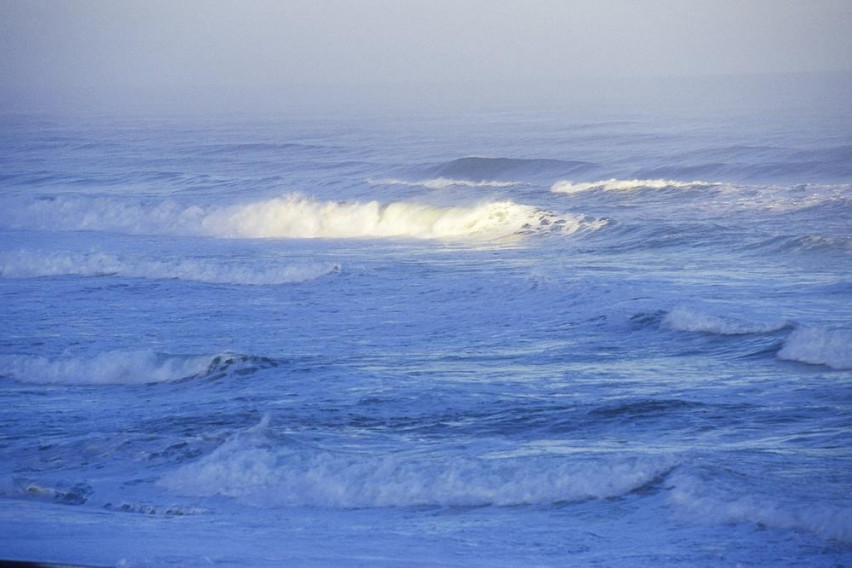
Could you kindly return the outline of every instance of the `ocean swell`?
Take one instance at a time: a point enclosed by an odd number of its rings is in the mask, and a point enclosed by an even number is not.
[[[434,173],[442,177],[479,181],[500,179],[504,176],[521,175],[540,175],[549,173],[553,175],[569,175],[591,169],[595,165],[589,162],[538,158],[499,158],[471,156],[453,160],[442,164],[435,168]]]

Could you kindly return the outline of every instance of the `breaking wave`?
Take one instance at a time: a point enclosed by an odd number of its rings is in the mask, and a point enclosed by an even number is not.
[[[809,327],[795,329],[786,340],[777,355],[781,359],[819,365],[824,365],[837,370],[845,370],[852,369],[852,330],[846,329],[836,329],[832,330]]]
[[[751,523],[773,528],[806,531],[816,535],[821,538],[852,544],[852,508],[806,501],[785,503],[766,496],[752,495],[729,495],[725,491],[711,490],[708,485],[689,475],[675,475],[671,481],[673,486],[667,501],[691,519],[699,521],[715,523]]]
[[[114,275],[123,277],[153,279],[174,279],[210,283],[248,285],[268,285],[305,282],[340,272],[340,265],[329,263],[292,263],[279,266],[266,265],[262,268],[229,265],[211,261],[187,259],[164,261],[133,259],[124,259],[114,255],[99,252],[79,253],[67,253],[21,250],[0,255],[0,278],[22,278],[69,275],[90,276]]]
[[[586,224],[582,216],[559,216],[541,209],[508,201],[488,202],[466,207],[440,207],[408,202],[344,202],[318,201],[295,193],[280,198],[228,206],[184,206],[172,201],[151,204],[106,198],[61,197],[34,201],[21,205],[7,205],[0,214],[0,224],[9,228],[34,228],[50,230],[91,230],[125,232],[133,234],[169,234],[206,236],[226,238],[389,238],[467,240],[491,240],[532,231],[572,233],[584,226],[594,226],[594,222]]]
[[[87,358],[64,357],[51,359],[43,357],[18,355],[0,357],[0,376],[10,377],[20,382],[42,384],[85,385],[126,385],[171,382],[199,378],[218,379],[229,373],[244,375],[259,369],[276,366],[275,360],[262,357],[227,353],[214,355],[188,356],[159,354],[152,351],[109,351]]]
[[[744,319],[738,317],[724,316],[717,315],[685,307],[676,307],[665,315],[662,322],[668,328],[680,331],[705,333],[723,335],[739,335],[759,333],[768,333],[780,330],[790,325],[787,321],[778,319],[761,321]]]
[[[665,179],[638,179],[628,180],[610,179],[591,182],[574,182],[565,180],[555,183],[551,188],[551,192],[571,194],[594,190],[603,191],[629,191],[643,189],[691,189],[712,187],[717,184],[700,181],[685,182]]]
[[[180,494],[201,496],[223,495],[257,506],[303,506],[357,508],[426,506],[504,506],[569,502],[617,497],[631,493],[654,483],[669,473],[673,465],[669,458],[573,461],[560,457],[534,458],[499,458],[407,456],[399,453],[385,455],[337,452],[300,448],[273,447],[273,442],[257,430],[239,434],[200,460],[181,467],[160,480],[161,485]]]

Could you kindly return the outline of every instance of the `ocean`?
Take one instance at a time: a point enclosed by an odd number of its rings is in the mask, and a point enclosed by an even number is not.
[[[3,114],[0,125],[0,558],[106,566],[852,566],[852,107],[816,104],[785,92],[765,104],[670,105],[508,106],[461,112],[231,115]]]

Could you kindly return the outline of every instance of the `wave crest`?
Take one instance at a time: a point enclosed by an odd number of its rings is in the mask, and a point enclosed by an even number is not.
[[[522,185],[521,182],[509,181],[474,181],[441,177],[419,181],[413,181],[398,179],[392,179],[368,180],[369,185],[383,185],[415,187],[423,187],[429,189],[444,189],[452,187],[479,187],[502,188]]]
[[[25,205],[9,204],[0,215],[0,224],[13,228],[35,228],[51,230],[92,230],[126,232],[133,234],[157,234],[198,235],[225,238],[318,238],[322,239],[383,238],[466,240],[492,240],[537,230],[549,232],[558,231],[567,234],[595,223],[585,223],[582,216],[559,216],[542,209],[505,200],[464,207],[440,207],[408,202],[346,202],[318,201],[295,193],[280,198],[222,207],[182,206],[174,202],[148,204],[123,201],[113,198],[96,198],[62,197],[32,202]]]
[[[644,189],[653,189],[657,190],[668,189],[692,189],[708,187],[712,187],[716,184],[700,181],[684,182],[680,181],[663,179],[644,179],[622,180],[614,179],[577,183],[566,180],[556,182],[551,188],[551,192],[570,194],[596,190],[601,191],[628,191]]]
[[[457,457],[437,459],[398,453],[381,456],[373,454],[333,452],[299,446],[289,448],[278,445],[263,434],[264,423],[237,435],[200,460],[183,466],[162,478],[159,485],[184,495],[223,495],[258,506],[307,506],[357,508],[423,506],[507,506],[529,504],[547,504],[617,497],[644,488],[668,474],[674,465],[669,458],[629,458],[576,461],[558,457],[493,458]]]
[[[852,330],[844,329],[838,329],[832,330],[808,327],[795,329],[786,340],[777,355],[781,359],[819,365],[824,365],[837,370],[845,370],[852,369]]]
[[[797,503],[784,503],[768,496],[750,495],[733,495],[719,490],[715,490],[691,475],[677,475],[671,480],[673,486],[667,501],[694,520],[716,523],[752,523],[774,528],[808,531],[824,539],[852,543],[852,509],[832,504],[823,504],[808,502],[804,505]]]
[[[665,326],[678,331],[697,332],[724,335],[740,335],[760,333],[769,333],[780,330],[788,326],[789,322],[782,320],[747,320],[726,316],[721,316],[685,307],[676,307],[665,315],[662,322]]]
[[[22,382],[42,384],[89,385],[125,385],[173,382],[203,377],[214,379],[223,377],[230,372],[248,373],[261,368],[276,366],[276,361],[262,357],[227,353],[214,355],[192,356],[169,355],[141,350],[137,351],[109,351],[87,358],[72,358],[66,357],[53,359],[31,356],[13,355],[0,358],[0,376],[8,376]]]

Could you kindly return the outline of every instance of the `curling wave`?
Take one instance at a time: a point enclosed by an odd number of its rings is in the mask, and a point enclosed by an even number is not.
[[[588,222],[581,216],[562,216],[534,207],[505,200],[464,207],[440,207],[408,202],[343,202],[319,201],[297,194],[290,194],[280,198],[227,206],[183,206],[174,202],[148,203],[131,203],[113,198],[58,197],[5,207],[0,215],[0,225],[9,228],[33,228],[49,230],[91,230],[149,234],[197,235],[226,238],[389,238],[467,240],[490,240],[535,231],[572,233],[583,227],[596,227],[596,221]]]

